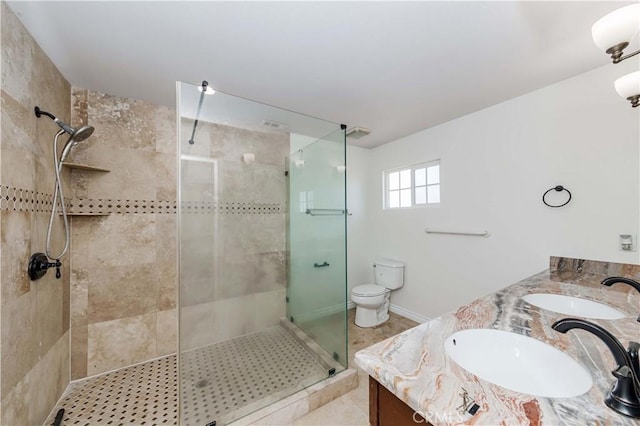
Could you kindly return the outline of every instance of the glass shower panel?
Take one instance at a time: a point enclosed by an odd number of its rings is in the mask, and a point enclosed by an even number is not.
[[[337,361],[337,371],[347,367],[347,349],[346,308],[347,304],[346,283],[346,173],[345,130],[338,130],[292,153],[289,160],[289,246],[290,252],[288,294],[288,318],[324,349],[331,359]]]
[[[292,178],[286,174],[287,159],[295,139],[301,135],[313,141],[328,133],[326,152],[333,134],[340,125],[219,92],[209,94],[190,84],[178,83],[179,245],[179,416],[181,424],[226,424],[326,378],[338,370],[335,359],[327,359],[326,351],[346,358],[346,347],[341,349],[334,343],[323,343],[331,326],[334,334],[344,334],[345,323],[315,324],[314,332],[325,327],[327,331],[317,334],[318,342],[310,341],[301,328],[287,320],[287,291],[307,284],[288,283],[288,186]],[[291,256],[297,260],[307,248],[296,245]],[[341,263],[326,254],[334,272]],[[318,191],[318,202],[324,203],[330,194]],[[344,197],[344,188],[337,189],[337,198]],[[327,298],[327,303],[336,304],[334,296]],[[337,228],[331,231],[338,239]]]

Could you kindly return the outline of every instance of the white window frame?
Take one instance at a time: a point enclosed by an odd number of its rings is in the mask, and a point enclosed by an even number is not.
[[[383,171],[383,210],[403,210],[416,208],[435,207],[439,206],[442,201],[442,168],[440,159],[436,159],[418,164],[390,169]],[[425,173],[428,175],[427,169],[435,166],[439,166],[438,181],[435,183],[430,183],[426,180],[427,176],[425,176],[425,185],[416,186],[415,172],[419,169],[425,169]],[[398,192],[400,198],[400,191],[410,189],[411,197],[411,202],[410,206],[399,207],[390,207],[390,196],[391,192]],[[410,169],[410,185],[403,187],[400,183],[397,189],[390,189],[390,174],[397,172],[405,171]],[[416,204],[415,198],[416,188],[425,188],[427,198],[426,203]],[[428,188],[438,186],[439,200],[436,202],[430,202],[428,196]]]

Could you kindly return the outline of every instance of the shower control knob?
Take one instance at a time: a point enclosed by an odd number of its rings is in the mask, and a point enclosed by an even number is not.
[[[59,279],[61,278],[61,268],[62,264],[59,259],[54,262],[50,262],[47,256],[43,253],[34,253],[30,258],[28,266],[28,275],[32,281],[38,280],[44,276],[49,268],[56,268],[56,278]]]
[[[61,277],[61,263],[58,259],[55,264],[54,263],[56,270],[56,279],[60,279]]]

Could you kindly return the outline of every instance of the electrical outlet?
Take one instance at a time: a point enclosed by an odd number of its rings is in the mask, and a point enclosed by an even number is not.
[[[635,252],[636,250],[635,243],[635,239],[633,235],[629,234],[620,234],[619,237],[619,247],[620,251]]]

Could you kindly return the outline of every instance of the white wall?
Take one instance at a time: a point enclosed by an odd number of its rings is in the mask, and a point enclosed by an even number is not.
[[[358,285],[372,282],[372,262],[369,244],[372,231],[370,221],[371,215],[369,209],[368,200],[371,196],[371,183],[368,178],[369,172],[368,167],[372,151],[368,149],[347,145],[347,204],[350,215],[347,220],[347,224],[348,292],[349,296],[352,288]]]
[[[608,65],[486,109],[420,132],[349,158],[350,208],[355,214],[363,205],[361,197],[354,195],[361,190],[367,197],[367,206],[357,233],[351,234],[349,244],[368,251],[367,257],[351,249],[349,265],[367,263],[380,255],[407,262],[405,287],[392,293],[392,304],[427,317],[436,317],[461,305],[547,268],[550,255],[638,263],[638,252],[626,253],[618,250],[618,233],[639,234],[639,129],[638,110],[616,94],[613,85],[615,79],[637,68],[638,64],[629,61],[618,65]],[[442,203],[439,207],[392,211],[382,209],[382,170],[433,160],[441,159]],[[545,190],[559,184],[572,190],[573,200],[566,207],[554,209],[544,206],[540,197]],[[459,230],[489,230],[490,238],[425,235],[425,227]],[[364,168],[368,176],[366,189],[360,182]],[[358,268],[357,280],[364,272]]]
[[[370,216],[367,212],[370,186],[368,179],[368,162],[372,152],[368,149],[347,145],[347,204],[350,215],[347,220],[347,273],[348,295],[354,286],[365,283],[372,282],[371,271],[372,271],[369,246],[370,241],[369,237],[370,231],[368,220]],[[318,139],[291,133],[291,159],[298,159],[296,151],[316,141]]]

